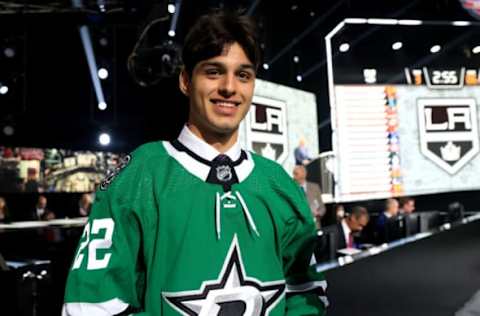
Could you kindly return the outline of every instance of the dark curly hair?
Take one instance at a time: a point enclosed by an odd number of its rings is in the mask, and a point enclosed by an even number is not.
[[[252,19],[248,16],[229,11],[216,10],[201,16],[190,30],[185,39],[182,56],[185,69],[188,75],[191,75],[195,65],[201,61],[209,59],[220,55],[226,45],[237,42],[243,49],[246,55],[257,70],[260,63],[260,49],[257,36],[256,26]]]

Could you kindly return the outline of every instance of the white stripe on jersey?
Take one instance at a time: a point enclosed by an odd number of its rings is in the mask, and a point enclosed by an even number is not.
[[[126,310],[129,305],[118,298],[115,298],[108,301],[96,303],[85,303],[81,302],[71,303],[64,303],[62,310],[62,316],[110,316],[118,314]]]

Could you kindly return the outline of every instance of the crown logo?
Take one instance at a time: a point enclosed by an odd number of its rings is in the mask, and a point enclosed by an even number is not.
[[[273,160],[277,159],[276,158],[276,150],[268,143],[265,148],[261,150],[261,155],[266,158]]]
[[[450,141],[444,146],[440,147],[441,155],[441,156],[444,161],[448,161],[452,162],[456,161],[460,159],[461,147],[459,146],[455,146],[452,141]]]

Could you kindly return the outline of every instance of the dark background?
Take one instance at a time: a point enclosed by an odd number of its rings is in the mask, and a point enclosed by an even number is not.
[[[177,92],[177,77],[165,78],[155,85],[141,88],[127,72],[127,60],[142,30],[153,19],[166,16],[166,21],[155,25],[149,33],[148,46],[160,45],[169,39],[180,47],[188,28],[199,15],[214,7],[243,8],[250,11],[259,26],[265,62],[270,66],[268,70],[259,69],[259,78],[313,92],[317,95],[320,151],[325,151],[331,148],[324,37],[343,19],[349,17],[373,17],[436,20],[474,20],[457,0],[400,0],[378,1],[369,0],[275,1],[271,0],[201,1],[186,0],[182,2],[175,37],[169,38],[167,34],[172,15],[167,12],[168,1],[106,1],[105,12],[101,12],[96,1],[84,1],[83,9],[73,9],[70,1],[9,1],[0,3],[0,83],[8,84],[10,91],[5,95],[0,95],[0,144],[19,146],[68,148],[75,149],[103,149],[126,152],[147,141],[176,136],[186,117],[186,100]],[[88,25],[98,65],[107,67],[111,76],[101,83],[109,106],[105,112],[98,111],[85,56],[78,30],[78,25]],[[364,45],[359,47],[357,55],[348,57],[346,64],[367,65],[373,61],[387,69],[392,61],[362,53],[362,48],[381,55],[385,52],[375,26],[366,26],[362,38]],[[101,130],[112,134],[112,144],[107,148],[100,148],[97,139]],[[416,43],[408,52],[414,52],[416,45],[426,45],[421,37],[409,36],[408,40]],[[7,47],[14,47],[16,55],[8,59],[2,52]],[[2,131],[6,125],[14,127],[15,133],[7,137]],[[350,41],[353,35],[345,31],[345,39]],[[106,47],[99,44],[102,38],[107,39]],[[423,57],[410,53],[413,60]],[[302,81],[298,82],[295,77],[302,74]],[[294,55],[299,57],[298,64],[293,61]],[[441,35],[431,32],[431,38]],[[468,56],[460,60],[467,62]]]

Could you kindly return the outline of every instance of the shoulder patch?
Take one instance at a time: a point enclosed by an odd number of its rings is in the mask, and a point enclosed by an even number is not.
[[[131,155],[127,155],[122,158],[117,166],[113,170],[109,171],[106,177],[102,182],[100,186],[101,191],[102,190],[106,190],[111,183],[118,174],[128,165],[131,160]]]

